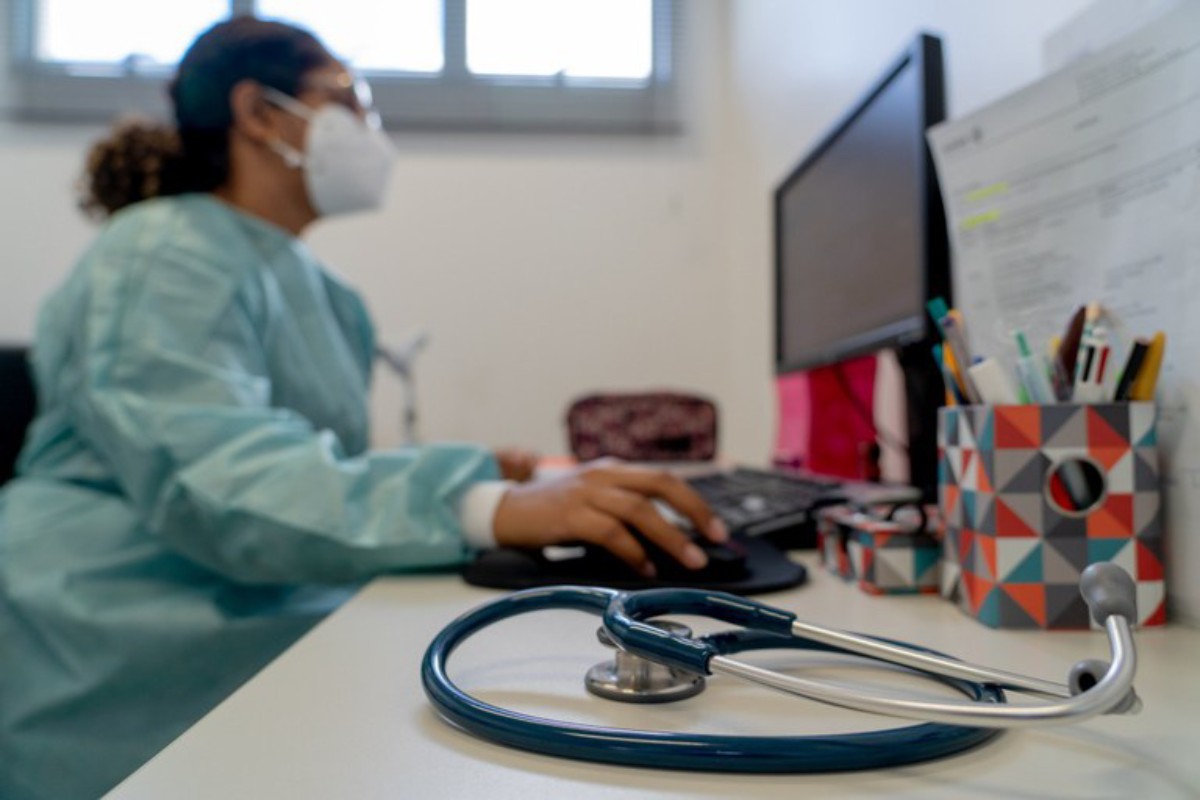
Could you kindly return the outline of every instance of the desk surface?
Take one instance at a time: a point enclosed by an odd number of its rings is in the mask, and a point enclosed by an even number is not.
[[[473,738],[441,722],[423,695],[418,667],[427,643],[454,616],[498,594],[443,577],[382,578],[369,586],[111,793],[120,800],[211,797],[306,798],[488,797],[497,800],[548,796],[578,799],[627,797],[960,797],[1200,798],[1200,632],[1176,626],[1138,632],[1138,689],[1146,707],[1139,716],[1099,718],[1069,727],[1012,731],[974,751],[923,765],[846,774],[757,776],[685,773],[574,762],[512,750]],[[596,619],[571,612],[549,612],[503,623],[466,643],[451,660],[451,674],[460,685],[493,703],[573,720],[626,727],[771,734],[818,733],[888,727],[891,722],[717,679],[698,698],[666,706],[632,706],[593,698],[581,686],[587,668],[609,656],[595,641]],[[805,558],[811,569],[808,586],[762,598],[824,624],[913,641],[974,661],[1059,681],[1080,657],[1107,657],[1106,639],[1098,632],[993,631],[964,616],[952,605],[934,597],[873,597],[841,582]],[[774,666],[793,664],[803,653],[753,653],[754,660]]]

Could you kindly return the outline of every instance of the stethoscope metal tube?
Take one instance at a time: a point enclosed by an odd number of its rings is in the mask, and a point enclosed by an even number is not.
[[[822,642],[846,651],[856,653],[920,671],[935,672],[965,680],[982,681],[1008,688],[1053,697],[1070,697],[1070,692],[1066,685],[996,669],[973,665],[931,653],[914,651],[910,648],[885,642],[845,631],[830,629],[797,620],[791,624],[791,635]]]
[[[725,593],[670,588],[630,593],[592,587],[564,586],[518,592],[467,613],[442,630],[426,652],[421,675],[428,696],[442,715],[456,725],[494,741],[531,750],[587,760],[682,769],[748,772],[802,772],[876,768],[911,763],[952,754],[986,741],[1005,728],[1079,721],[1101,713],[1128,713],[1139,708],[1132,687],[1137,664],[1129,620],[1136,619],[1135,588],[1128,574],[1109,564],[1095,564],[1085,571],[1080,589],[1097,622],[1104,626],[1110,639],[1111,663],[1083,661],[1073,666],[1069,687],[958,661],[918,647],[798,622],[793,613]],[[836,736],[758,737],[705,735],[605,728],[537,718],[489,705],[457,689],[447,674],[446,663],[453,650],[477,631],[500,620],[535,610],[571,608],[602,616],[609,639],[627,653],[690,673],[727,675],[832,705],[903,718],[929,720],[924,725]],[[970,698],[970,702],[934,701],[780,674],[728,657],[740,651],[791,648],[859,655],[907,668],[956,688]],[[742,629],[696,638],[679,635],[647,621],[668,613],[704,616],[740,625]],[[1053,697],[1053,701],[1014,706],[1005,703],[1004,688]]]
[[[1106,621],[1112,649],[1112,663],[1105,675],[1088,691],[1057,702],[1026,706],[988,705],[972,702],[935,702],[872,694],[822,681],[817,681],[781,674],[721,656],[713,656],[708,663],[712,674],[725,674],[790,694],[861,711],[903,718],[1002,728],[1010,728],[1060,724],[1067,721],[1080,721],[1109,711],[1123,702],[1130,693],[1136,666],[1132,638],[1128,623],[1124,618],[1112,616]],[[879,643],[880,653],[895,649],[892,645]],[[884,661],[893,661],[883,655],[863,653]]]

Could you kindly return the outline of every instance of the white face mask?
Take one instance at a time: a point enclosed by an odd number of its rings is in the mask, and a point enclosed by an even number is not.
[[[324,216],[376,209],[382,205],[394,157],[394,149],[373,114],[364,121],[344,106],[330,102],[315,109],[271,87],[264,87],[268,101],[308,122],[304,154],[278,139],[268,144],[292,168],[303,168],[309,197],[317,211]]]

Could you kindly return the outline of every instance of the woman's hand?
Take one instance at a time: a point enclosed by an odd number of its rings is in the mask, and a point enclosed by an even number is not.
[[[503,448],[495,450],[494,455],[499,465],[500,472],[503,479],[522,483],[532,479],[540,456],[534,452],[518,448]]]
[[[654,576],[655,569],[642,546],[629,529],[633,527],[687,567],[697,570],[707,564],[707,557],[680,529],[666,521],[651,499],[663,500],[694,524],[697,531],[716,543],[729,539],[725,525],[716,518],[700,496],[678,477],[666,471],[633,466],[609,460],[590,463],[559,478],[511,487],[497,506],[493,526],[497,543],[502,546],[533,547],[580,541],[602,545],[643,575]]]

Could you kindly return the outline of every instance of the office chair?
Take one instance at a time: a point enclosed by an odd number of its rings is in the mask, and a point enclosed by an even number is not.
[[[27,359],[28,347],[5,345],[0,347],[0,486],[6,483],[14,476],[16,460],[23,444],[26,432],[36,413],[36,397],[31,373]]]
[[[645,392],[641,393],[603,393],[587,395],[572,402],[567,410],[566,421],[570,451],[575,458],[582,461],[609,456],[631,461],[701,461],[714,459],[717,445],[717,408],[711,400],[695,395],[670,392]]]

